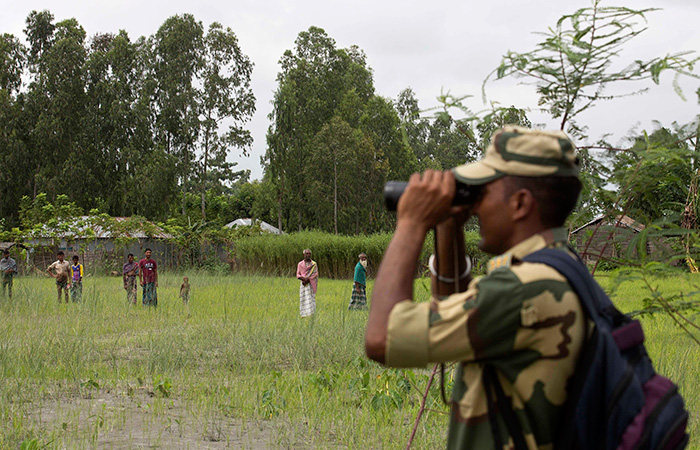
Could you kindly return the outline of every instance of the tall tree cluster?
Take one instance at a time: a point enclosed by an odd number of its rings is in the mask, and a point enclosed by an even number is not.
[[[271,187],[275,198],[276,225],[286,230],[321,229],[337,233],[361,233],[388,229],[392,219],[384,210],[382,192],[384,183],[390,179],[407,180],[411,173],[427,167],[448,168],[462,163],[475,156],[468,139],[457,130],[453,124],[419,118],[417,100],[410,89],[403,91],[395,102],[375,94],[371,69],[367,64],[365,53],[356,47],[338,48],[334,40],[321,28],[312,27],[298,35],[293,50],[287,50],[281,59],[267,139],[268,149],[261,161],[265,170],[264,183]]]
[[[19,224],[18,207],[22,197],[35,198],[44,192],[51,201],[63,194],[86,211],[95,208],[113,215],[140,215],[154,219],[163,219],[172,212],[179,196],[183,214],[188,191],[200,195],[202,217],[206,215],[206,192],[222,192],[244,173],[232,171],[227,157],[234,149],[246,153],[252,141],[249,131],[243,128],[255,110],[255,98],[250,87],[253,64],[243,52],[233,31],[215,22],[207,29],[190,14],[169,17],[153,36],[131,40],[126,32],[97,34],[90,37],[74,18],[57,22],[49,11],[32,11],[26,19],[25,42],[10,34],[0,36],[0,156],[0,216],[6,219],[5,227]]]

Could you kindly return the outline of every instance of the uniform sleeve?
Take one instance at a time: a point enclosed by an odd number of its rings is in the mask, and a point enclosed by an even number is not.
[[[421,367],[431,362],[464,361],[501,356],[511,351],[520,323],[522,300],[518,287],[520,283],[509,270],[488,277],[472,281],[467,291],[453,295],[441,301],[433,300],[428,303],[401,302],[395,306],[390,315],[387,336],[387,365],[394,367]]]
[[[428,362],[428,330],[430,309],[430,303],[416,303],[408,299],[395,305],[390,314],[388,323],[385,364],[390,367],[424,367]]]
[[[80,269],[80,276],[81,280],[83,278],[84,270],[84,266],[81,264],[79,265]]]

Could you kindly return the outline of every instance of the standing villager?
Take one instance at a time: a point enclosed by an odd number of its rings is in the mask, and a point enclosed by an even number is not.
[[[7,296],[12,299],[13,278],[17,271],[17,266],[15,260],[9,256],[10,254],[9,250],[5,249],[3,252],[3,257],[0,261],[0,273],[2,280],[2,297]]]
[[[581,187],[576,147],[562,131],[550,132],[510,126],[496,132],[482,160],[444,172],[428,170],[423,174],[413,174],[398,204],[396,230],[383,258],[376,280],[366,334],[365,348],[369,358],[391,367],[425,367],[428,362],[459,362],[455,373],[447,448],[454,449],[552,448],[563,425],[568,382],[573,375],[586,337],[587,321],[578,296],[565,277],[554,267],[527,261],[527,256],[546,248],[571,258],[575,256],[567,246],[568,233],[563,224],[576,203]],[[481,238],[479,249],[496,256],[488,262],[486,275],[471,281],[468,268],[456,281],[469,282],[467,290],[444,298],[433,297],[430,302],[413,302],[414,273],[427,232],[447,220],[462,226],[470,215],[478,217]],[[452,207],[458,180],[478,193],[475,202],[467,207]]]
[[[71,286],[72,271],[70,262],[64,260],[64,251],[57,251],[57,261],[54,262],[46,269],[50,276],[56,279],[57,295],[58,302],[61,303],[61,295],[62,291],[65,292],[65,300],[67,304],[69,300],[69,289]]]
[[[143,288],[143,295],[142,302],[144,306],[152,306],[157,307],[157,293],[158,281],[157,264],[155,260],[151,258],[152,250],[147,248],[144,253],[144,258],[139,261],[139,270],[138,272],[140,283]]]
[[[348,308],[350,310],[357,310],[366,309],[367,298],[366,297],[366,277],[367,257],[365,253],[359,253],[359,260],[355,267],[354,274],[354,279],[350,302]]]
[[[70,289],[71,299],[73,302],[77,302],[81,301],[82,297],[82,287],[83,269],[83,265],[79,263],[79,258],[76,254],[72,257],[73,265],[71,266],[72,276],[72,285]]]
[[[183,304],[187,305],[189,303],[190,295],[190,286],[188,277],[183,277],[183,283],[181,284],[180,291],[180,296],[183,301]]]
[[[317,291],[318,273],[317,263],[311,259],[311,249],[306,249],[303,251],[304,259],[298,263],[297,268],[296,275],[300,282],[300,313],[301,317],[305,317],[313,315],[316,309],[315,296]]]
[[[137,275],[139,271],[139,264],[134,259],[134,254],[128,253],[127,262],[123,266],[123,284],[127,294],[127,301],[132,304],[137,304]]]

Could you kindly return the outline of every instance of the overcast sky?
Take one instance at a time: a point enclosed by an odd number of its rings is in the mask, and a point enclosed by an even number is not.
[[[252,81],[257,111],[248,125],[255,139],[250,158],[233,157],[241,168],[251,169],[253,179],[263,176],[259,161],[266,148],[265,135],[281,56],[286,49],[292,49],[297,35],[311,26],[322,27],[341,49],[356,44],[366,53],[369,66],[373,69],[376,94],[394,99],[402,89],[412,87],[423,110],[438,105],[435,99],[443,90],[458,94],[475,96],[466,103],[475,111],[482,110],[481,86],[484,79],[508,50],[523,52],[531,50],[542,38],[534,33],[554,26],[560,16],[591,5],[587,0],[566,1],[540,0],[521,1],[425,0],[382,1],[284,0],[183,1],[115,0],[108,1],[50,0],[0,0],[0,32],[13,34],[24,40],[25,20],[30,11],[49,9],[57,22],[74,16],[90,36],[98,33],[127,31],[132,40],[153,34],[170,15],[190,13],[206,27],[215,20],[234,30],[242,48],[255,64]],[[652,129],[651,120],[659,120],[665,125],[690,122],[700,111],[694,91],[700,86],[700,80],[684,81],[686,102],[673,92],[672,76],[668,75],[646,95],[601,104],[580,118],[579,123],[589,126],[592,140],[611,132],[616,145],[630,130]],[[700,4],[699,0],[632,1],[604,2],[603,6],[625,6],[640,8],[663,6],[662,10],[648,14],[648,30],[630,44],[625,54],[629,60],[649,58],[683,50],[700,51]],[[487,84],[488,100],[524,108],[537,108],[533,87],[520,85],[515,79]],[[557,129],[557,123],[534,111],[529,115],[532,122]]]

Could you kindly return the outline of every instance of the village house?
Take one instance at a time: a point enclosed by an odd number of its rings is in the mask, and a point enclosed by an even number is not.
[[[136,222],[126,217],[99,217],[83,216],[75,218],[73,224],[52,230],[47,227],[24,241],[28,250],[27,263],[42,271],[56,259],[56,253],[61,249],[68,260],[74,255],[78,255],[84,266],[108,272],[118,271],[129,253],[133,253],[137,260],[141,258],[145,249],[150,248],[154,257],[163,268],[174,266],[177,255],[173,244],[169,241],[172,237],[156,225],[148,221]]]
[[[587,264],[594,264],[597,260],[608,261],[617,261],[625,259],[635,259],[640,257],[638,250],[641,243],[640,238],[643,238],[643,256],[647,256],[656,261],[668,261],[672,253],[670,246],[660,236],[641,236],[646,226],[625,215],[611,217],[602,215],[584,225],[572,231],[571,236],[576,249]]]

